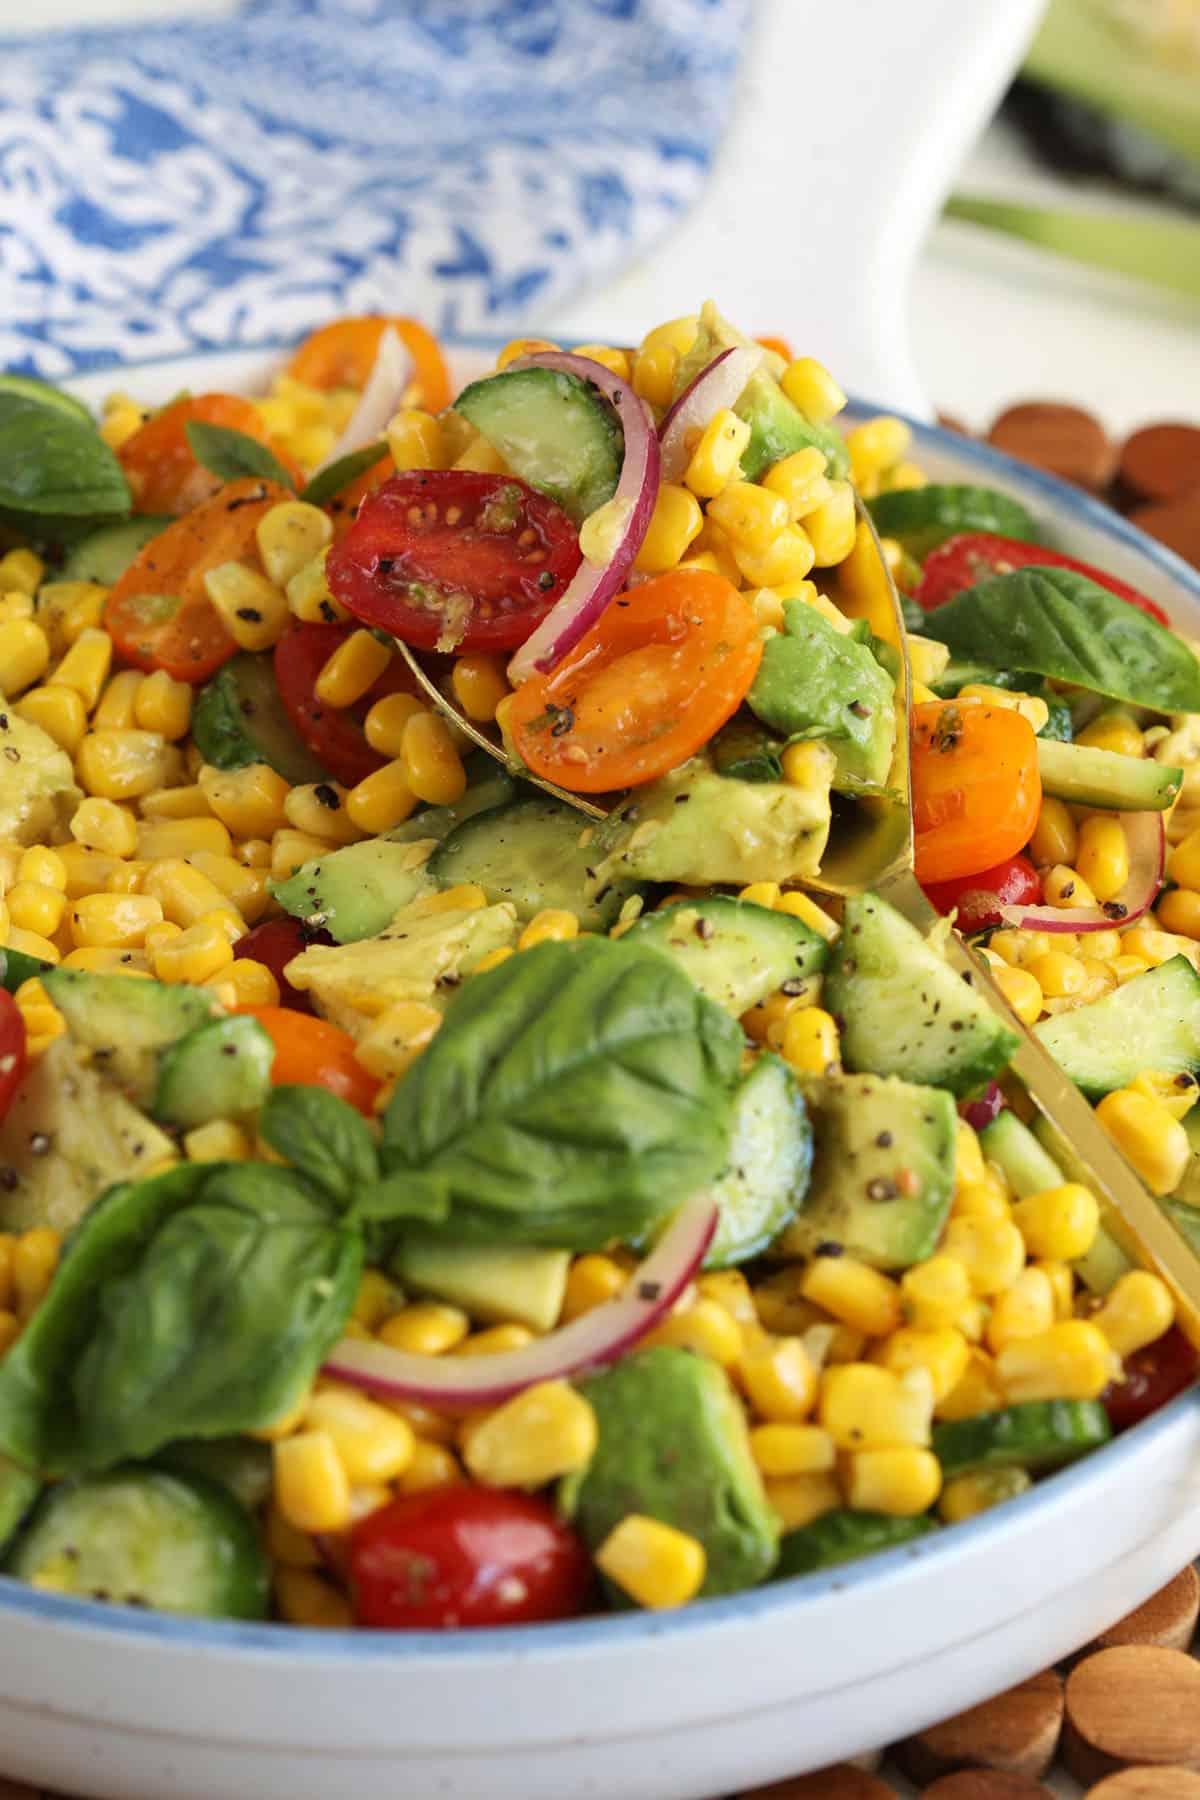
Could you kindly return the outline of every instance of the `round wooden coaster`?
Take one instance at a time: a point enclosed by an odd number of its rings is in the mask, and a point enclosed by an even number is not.
[[[894,1788],[873,1774],[847,1763],[840,1764],[744,1792],[739,1796],[739,1800],[896,1800]]]
[[[1093,1649],[1143,1645],[1186,1651],[1194,1635],[1200,1606],[1200,1579],[1194,1566],[1188,1565],[1180,1574],[1138,1608],[1097,1636]]]
[[[996,418],[988,433],[988,441],[999,450],[1088,488],[1097,490],[1106,486],[1116,464],[1116,451],[1099,419],[1079,407],[1059,402],[1034,400],[1009,407]]]
[[[1166,422],[1148,425],[1134,432],[1123,444],[1119,452],[1118,471],[1121,482],[1130,492],[1147,501],[1170,501],[1200,485],[1200,427],[1192,424]]]
[[[921,1800],[1053,1800],[1050,1790],[1040,1783],[1026,1776],[986,1769],[960,1770],[940,1779],[922,1791]]]
[[[1108,1777],[1089,1790],[1086,1800],[1200,1800],[1200,1775],[1184,1768],[1164,1768],[1141,1767],[1126,1769]]]
[[[1130,513],[1130,521],[1192,563],[1200,565],[1200,489],[1173,501],[1139,507]]]
[[[895,1748],[896,1759],[905,1772],[918,1786],[958,1770],[976,1766],[1036,1779],[1045,1773],[1054,1758],[1063,1716],[1063,1689],[1058,1674],[1050,1670],[953,1718],[913,1736]]]
[[[1200,1769],[1200,1664],[1181,1651],[1144,1645],[1122,1645],[1098,1651],[1075,1666],[1066,1683],[1066,1720],[1061,1753],[1068,1770],[1085,1786],[1115,1772],[1121,1764],[1176,1765]]]

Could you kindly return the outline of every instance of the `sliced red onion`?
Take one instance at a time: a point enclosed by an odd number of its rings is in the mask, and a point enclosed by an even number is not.
[[[983,1093],[974,1100],[961,1102],[958,1109],[961,1117],[976,1131],[980,1131],[992,1122],[1006,1106],[1003,1092],[993,1080]]]
[[[675,1303],[702,1262],[718,1223],[718,1210],[710,1195],[703,1194],[682,1205],[652,1253],[631,1274],[623,1293],[581,1315],[567,1325],[519,1349],[481,1357],[431,1356],[399,1351],[374,1341],[346,1337],[334,1347],[325,1365],[326,1373],[367,1390],[454,1409],[496,1404],[538,1382],[567,1377],[582,1370],[609,1363],[644,1336]]]
[[[641,545],[652,514],[659,483],[660,458],[659,445],[649,410],[629,384],[593,360],[566,353],[544,352],[515,360],[511,368],[541,367],[573,375],[594,385],[616,411],[624,431],[624,456],[618,483],[610,504],[622,505],[629,511],[607,561],[599,567],[584,559],[564,594],[510,661],[507,674],[514,685],[555,667],[602,613],[611,598],[619,591]]]
[[[1062,934],[1085,933],[1122,927],[1135,921],[1151,907],[1162,880],[1165,860],[1165,833],[1162,812],[1123,812],[1115,815],[1126,836],[1129,865],[1129,877],[1116,897],[1100,906],[1079,908],[1046,906],[1000,905],[999,910],[1005,926]]]
[[[372,369],[355,409],[342,433],[328,455],[311,474],[316,475],[340,459],[381,439],[389,422],[402,404],[405,391],[412,379],[414,368],[411,356],[393,327],[388,326],[382,334]]]
[[[732,407],[763,360],[765,353],[760,346],[738,346],[724,351],[701,371],[668,410],[659,429],[661,456],[661,480],[678,483],[686,469],[691,453],[687,443],[691,433],[701,431],[721,408]]]

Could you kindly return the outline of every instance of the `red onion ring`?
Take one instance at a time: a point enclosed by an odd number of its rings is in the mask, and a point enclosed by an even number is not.
[[[1004,925],[1016,928],[1067,934],[1109,930],[1131,924],[1150,908],[1161,884],[1165,861],[1165,831],[1161,812],[1126,812],[1115,814],[1126,836],[1130,873],[1119,894],[1101,906],[1076,908],[1044,906],[1000,905],[999,910]]]
[[[732,407],[763,360],[765,352],[757,346],[737,346],[722,352],[700,372],[669,408],[659,429],[661,456],[661,481],[678,482],[686,469],[691,453],[687,446],[689,433],[703,429],[721,408]]]
[[[596,387],[616,412],[624,430],[624,457],[613,501],[628,504],[628,517],[608,561],[599,567],[584,559],[564,594],[507,665],[509,678],[515,687],[537,672],[547,672],[556,666],[597,619],[621,586],[640,548],[653,511],[659,483],[660,458],[658,441],[648,409],[629,384],[593,360],[567,353],[544,352],[517,359],[511,368],[540,367],[574,375]]]
[[[584,1369],[609,1363],[642,1338],[675,1303],[702,1262],[717,1226],[718,1210],[710,1195],[703,1194],[682,1205],[652,1253],[632,1272],[622,1293],[521,1349],[480,1357],[430,1356],[398,1351],[373,1340],[345,1338],[335,1346],[324,1366],[327,1374],[367,1390],[454,1409],[496,1404],[539,1382],[567,1377]]]
[[[413,377],[413,359],[392,326],[388,326],[381,336],[371,372],[353,413],[331,451],[311,474],[316,475],[340,459],[381,439],[389,422],[401,405],[404,393]]]

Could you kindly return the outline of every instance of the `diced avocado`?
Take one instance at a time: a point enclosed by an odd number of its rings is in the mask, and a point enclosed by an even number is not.
[[[0,1455],[0,1552],[6,1552],[24,1520],[41,1494],[42,1484],[41,1477]]]
[[[406,1229],[389,1261],[389,1270],[403,1285],[459,1307],[481,1322],[516,1321],[541,1334],[556,1326],[562,1307],[571,1257],[567,1250],[521,1245],[461,1243],[418,1228]]]
[[[575,914],[582,930],[604,931],[616,922],[625,901],[640,890],[638,882],[598,872],[591,831],[575,808],[548,795],[532,795],[475,815],[456,827],[432,853],[428,866],[429,876],[443,888],[471,882],[480,886],[491,902],[511,902],[520,920],[527,921],[544,909],[563,909]]]
[[[724,1371],[715,1363],[683,1349],[663,1346],[635,1352],[578,1385],[596,1413],[599,1434],[596,1452],[582,1474],[566,1478],[560,1489],[560,1504],[593,1552],[628,1513],[644,1514],[692,1535],[704,1546],[707,1562],[702,1595],[719,1595],[755,1585],[770,1574],[777,1558],[778,1526],[750,1451],[744,1411]],[[613,1591],[615,1604],[628,1604]]]
[[[881,1269],[904,1269],[933,1253],[949,1212],[954,1189],[957,1116],[952,1097],[944,1090],[871,1075],[828,1076],[803,1083],[817,1145],[808,1196],[802,1211],[777,1241],[778,1252],[791,1258],[845,1252]]]
[[[42,977],[46,992],[65,1017],[71,1038],[92,1052],[93,1065],[107,1074],[139,1104],[149,1104],[157,1085],[161,1052],[213,1017],[217,1009],[212,995],[197,987],[56,967]]]
[[[59,842],[84,795],[76,784],[71,759],[50,736],[37,725],[19,716],[0,692],[0,839],[28,845]]]
[[[775,1579],[785,1579],[844,1564],[875,1553],[909,1543],[938,1529],[937,1521],[927,1514],[906,1518],[841,1508],[822,1514],[806,1526],[783,1534]]]
[[[829,959],[829,945],[817,932],[792,915],[728,896],[714,894],[671,904],[641,916],[625,934],[629,942],[661,950],[679,964],[703,994],[737,1016],[788,982],[799,982],[819,972]]]
[[[1125,1087],[1143,1070],[1200,1075],[1200,977],[1185,957],[1179,955],[1136,976],[1100,999],[1040,1022],[1034,1029],[1044,1046],[1087,1097],[1095,1101],[1114,1090]]]
[[[575,374],[538,367],[506,370],[468,385],[454,403],[454,410],[464,416],[503,457],[511,472],[551,498],[578,523],[613,496],[623,458],[623,433],[613,409],[591,385]]]
[[[867,644],[837,630],[815,609],[799,598],[784,603],[784,631],[768,638],[748,699],[749,707],[767,726],[787,740],[818,739],[827,743],[838,761],[832,787],[850,792],[886,786],[895,743],[896,723],[893,680],[880,665]]]
[[[969,1418],[935,1423],[931,1443],[946,1480],[980,1469],[1016,1466],[1039,1471],[1057,1468],[1108,1442],[1112,1432],[1105,1407],[1097,1400],[1054,1400],[1023,1403]]]
[[[107,586],[115,585],[144,545],[175,521],[168,515],[139,514],[128,519],[101,526],[89,533],[72,548],[63,565],[60,580],[65,581],[84,581]]]
[[[271,656],[244,652],[232,658],[199,690],[191,718],[191,737],[208,765],[222,769],[242,768],[255,763],[266,763],[292,785],[328,782],[328,772],[298,734],[282,702]]]
[[[1010,1109],[1006,1108],[979,1133],[979,1142],[985,1158],[997,1164],[1019,1199],[1060,1186],[1064,1180],[1062,1171],[1029,1127]]]
[[[660,779],[634,791],[633,797],[597,830],[597,854],[603,857],[602,873],[607,880],[620,877],[702,886],[712,884],[744,885],[757,880],[799,880],[817,875],[830,830],[829,788],[817,779],[812,785],[729,780],[717,774],[703,757],[695,757]]]
[[[1183,771],[1145,758],[1138,758],[1090,746],[1056,741],[1040,735],[1037,744],[1038,767],[1044,793],[1071,803],[1110,810],[1163,811],[1171,806],[1182,787]]]
[[[69,1035],[55,1038],[27,1072],[0,1127],[0,1229],[17,1232],[45,1225],[61,1232],[69,1230],[101,1192],[114,1183],[136,1179],[155,1164],[176,1154],[173,1142],[127,1100],[116,1084],[101,1075]]]
[[[258,1110],[269,1094],[276,1047],[266,1029],[253,1017],[234,1015],[206,1022],[163,1051],[151,1111],[156,1118],[188,1130],[216,1119],[236,1119]]]
[[[1086,1255],[1073,1260],[1071,1266],[1090,1293],[1099,1296],[1107,1294],[1121,1277],[1135,1266],[1103,1220]],[[1044,1115],[1038,1113],[1033,1122],[1033,1133],[1058,1172],[1058,1181],[1069,1180],[1090,1187],[1092,1183],[1090,1172],[1078,1158],[1071,1144]]]
[[[1097,5],[1094,0],[1058,0],[1046,10],[1026,60],[1025,73],[1036,82],[1079,99],[1114,122],[1106,141],[1128,147],[1119,160],[1142,171],[1146,149],[1133,134],[1122,131],[1121,121],[1131,122],[1193,163],[1200,158],[1200,119],[1197,114],[1195,61],[1184,45],[1191,14],[1174,15],[1177,33],[1166,22],[1171,18],[1150,8]],[[1187,181],[1186,164],[1179,164],[1179,182]],[[1167,49],[1173,34],[1176,52]]]
[[[825,1004],[842,1022],[841,1047],[847,1069],[901,1075],[912,1080],[950,1089],[957,1097],[971,1094],[997,1075],[1016,1049],[1019,1039],[965,980],[953,970],[918,930],[878,896],[868,894],[851,897],[844,907],[843,928],[826,976]]]
[[[802,1089],[788,1066],[772,1053],[762,1054],[741,1083],[734,1097],[728,1165],[712,1185],[720,1221],[703,1265],[711,1269],[735,1266],[760,1253],[788,1226],[807,1191],[812,1161],[812,1134]]]

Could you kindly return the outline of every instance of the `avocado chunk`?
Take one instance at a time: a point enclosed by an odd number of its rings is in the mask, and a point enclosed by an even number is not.
[[[389,1262],[389,1269],[403,1285],[461,1308],[473,1318],[487,1323],[514,1321],[542,1334],[556,1326],[561,1311],[571,1257],[569,1251],[525,1245],[477,1244],[453,1241],[440,1234],[407,1228]]]
[[[893,680],[874,657],[868,643],[838,631],[815,609],[799,598],[784,602],[784,631],[767,639],[759,668],[748,696],[748,705],[763,723],[789,741],[816,738],[828,743],[838,763],[832,785],[838,792],[885,787],[895,746],[896,726]]]
[[[161,1052],[213,1018],[218,1010],[212,995],[201,988],[56,967],[41,978],[49,996],[65,1017],[71,1038],[92,1052],[93,1065],[109,1075],[137,1104],[149,1104],[157,1088]]]
[[[50,736],[38,726],[20,717],[0,692],[0,839],[27,845],[60,841],[83,796],[76,783],[71,759]]]
[[[778,1526],[750,1451],[743,1409],[726,1375],[715,1363],[682,1349],[665,1346],[634,1352],[578,1386],[596,1412],[599,1443],[587,1469],[561,1483],[560,1504],[593,1552],[627,1514],[642,1513],[694,1536],[706,1549],[707,1567],[702,1596],[720,1595],[755,1585],[771,1574],[778,1553]],[[614,1605],[629,1604],[622,1595],[611,1590]]]
[[[1196,1076],[1200,1073],[1200,977],[1185,957],[1179,955],[1138,975],[1100,999],[1039,1023],[1034,1029],[1044,1046],[1087,1097],[1094,1102],[1113,1090],[1127,1086],[1145,1069]]]
[[[802,982],[822,970],[831,952],[825,939],[795,916],[724,895],[707,895],[692,901],[676,902],[639,917],[625,935],[630,942],[662,951],[678,964],[705,995],[738,1017],[787,982]]]
[[[904,1269],[933,1253],[948,1215],[954,1189],[957,1115],[952,1096],[944,1090],[911,1084],[897,1078],[861,1074],[825,1077],[802,1084],[817,1140],[812,1177],[805,1207],[778,1240],[778,1251],[791,1258],[844,1252],[881,1269]]]
[[[812,1134],[803,1093],[791,1069],[777,1056],[765,1052],[743,1079],[734,1097],[728,1164],[713,1184],[712,1192],[719,1209],[719,1223],[704,1263],[705,1269],[723,1268],[745,1262],[765,1249],[792,1220],[807,1190],[812,1160]]]
[[[1184,771],[1146,758],[1138,758],[1089,746],[1063,742],[1040,736],[1037,745],[1039,772],[1044,792],[1065,802],[1117,811],[1166,811],[1180,793]]]
[[[830,828],[829,787],[821,778],[806,786],[782,782],[747,782],[720,777],[704,757],[695,757],[660,779],[634,791],[634,797],[597,830],[597,849],[603,860],[599,872],[608,879],[627,878],[701,886],[712,884],[744,885],[757,880],[799,880],[817,875]]]

